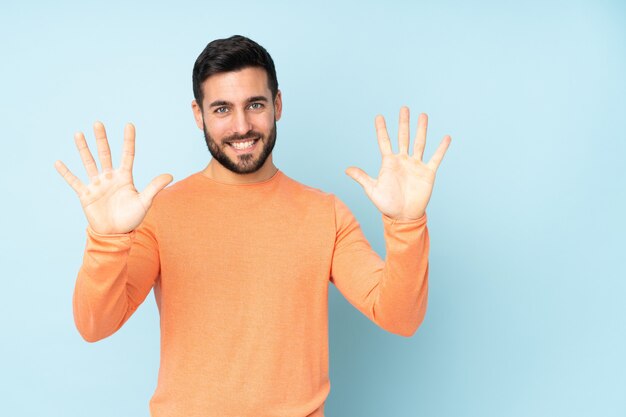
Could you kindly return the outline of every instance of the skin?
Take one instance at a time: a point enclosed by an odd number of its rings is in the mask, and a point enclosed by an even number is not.
[[[425,210],[432,194],[436,172],[451,142],[451,138],[448,134],[443,138],[433,156],[427,163],[423,163],[423,153],[425,148],[428,117],[425,113],[420,113],[412,154],[409,156],[410,133],[409,108],[405,106],[400,109],[398,138],[399,150],[395,155],[392,151],[391,144],[383,116],[377,115],[375,119],[375,125],[382,162],[377,179],[373,179],[361,169],[356,167],[350,167],[344,172],[362,186],[369,198],[382,213],[394,219],[406,221],[417,220],[425,214]]]
[[[279,90],[273,101],[268,85],[265,70],[258,68],[246,68],[239,71],[216,74],[208,78],[203,84],[204,99],[202,110],[196,101],[192,101],[192,109],[197,126],[205,135],[206,140],[223,152],[223,156],[240,167],[258,162],[258,168],[253,172],[241,173],[233,172],[213,158],[201,174],[220,182],[232,184],[252,183],[267,180],[277,173],[270,154],[262,164],[260,158],[264,147],[269,145],[272,130],[282,114],[282,95]],[[114,169],[105,128],[101,122],[96,122],[93,127],[100,164],[98,169],[82,132],[77,132],[74,137],[76,145],[89,178],[88,184],[84,184],[60,161],[56,161],[55,168],[78,195],[92,231],[102,234],[118,234],[131,232],[141,223],[153,201],[154,196],[173,180],[170,174],[162,174],[153,179],[143,192],[138,192],[133,184],[132,171],[135,149],[135,128],[130,122],[125,126],[123,150],[120,167]],[[412,221],[422,217],[432,194],[436,172],[451,142],[450,135],[444,137],[430,160],[423,163],[428,117],[423,113],[419,115],[412,153],[409,155],[410,135],[409,109],[405,106],[400,109],[398,140],[398,153],[393,153],[384,118],[380,114],[375,117],[376,132],[382,160],[378,178],[374,179],[358,167],[348,167],[345,173],[359,183],[375,206],[388,217],[402,221]],[[255,148],[243,156],[235,152],[228,142],[235,138],[261,137]]]
[[[262,152],[262,147],[268,145],[270,133],[276,121],[280,119],[282,111],[282,94],[279,89],[275,98],[272,102],[272,95],[267,82],[267,74],[263,68],[253,67],[236,71],[211,75],[202,85],[204,94],[202,110],[196,101],[192,100],[192,109],[197,126],[209,137],[213,138],[214,142],[228,158],[235,163],[241,158],[227,142],[229,138],[245,136],[251,132],[262,133],[262,138],[256,145],[249,158],[257,161]],[[239,184],[263,181],[272,177],[277,171],[270,154],[263,165],[255,173],[239,174],[228,169],[214,157],[201,173],[211,178],[224,183]]]
[[[127,233],[133,230],[141,223],[147,212],[155,195],[174,179],[170,174],[162,174],[152,180],[142,193],[138,192],[133,184],[132,171],[135,149],[135,127],[130,123],[126,124],[124,131],[124,139],[122,156],[120,166],[114,170],[112,166],[111,154],[104,125],[100,122],[95,122],[93,126],[101,169],[98,169],[82,132],[77,132],[74,137],[80,156],[89,178],[89,183],[85,184],[72,174],[62,161],[56,161],[55,167],[60,174],[78,195],[90,227],[94,232],[102,234],[114,234]]]

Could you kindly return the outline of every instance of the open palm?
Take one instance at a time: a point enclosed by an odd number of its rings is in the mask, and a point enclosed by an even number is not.
[[[428,119],[427,115],[423,113],[419,117],[417,131],[412,155],[408,154],[410,139],[409,108],[404,106],[400,111],[398,139],[399,149],[397,154],[393,153],[384,118],[378,114],[375,120],[378,142],[382,157],[382,163],[377,180],[372,178],[359,168],[350,166],[345,172],[361,185],[372,202],[382,213],[392,218],[400,220],[416,220],[423,216],[431,196],[437,170],[451,141],[450,136],[446,135],[441,142],[434,155],[427,164],[422,161],[425,144]]]
[[[95,232],[103,234],[113,234],[130,232],[140,224],[145,217],[155,195],[173,180],[170,174],[164,174],[153,179],[143,192],[139,193],[133,183],[132,170],[135,148],[135,130],[132,124],[127,124],[124,131],[124,140],[122,160],[119,168],[113,169],[111,159],[111,155],[104,125],[96,121],[94,128],[101,168],[99,172],[93,157],[87,145],[84,135],[80,132],[75,135],[75,142],[90,180],[89,184],[85,185],[60,161],[56,161],[55,166],[57,170],[78,195],[82,206],[90,226]]]

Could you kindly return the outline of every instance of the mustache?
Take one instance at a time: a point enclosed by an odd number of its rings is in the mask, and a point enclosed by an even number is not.
[[[237,141],[237,140],[254,139],[260,139],[262,136],[262,134],[258,132],[254,131],[250,131],[243,135],[235,134],[234,134],[223,139],[224,142]]]

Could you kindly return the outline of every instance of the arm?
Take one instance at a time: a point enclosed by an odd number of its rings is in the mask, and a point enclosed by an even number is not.
[[[392,333],[408,337],[414,334],[424,319],[427,305],[428,283],[428,261],[429,241],[425,215],[416,221],[398,221],[382,214],[386,249],[386,261],[382,260],[366,240],[358,223],[346,205],[335,197],[336,231],[336,239],[331,272],[331,280],[348,301],[372,321],[382,328]]]
[[[90,181],[85,185],[60,161],[55,162],[55,168],[77,194],[89,223],[87,242],[82,266],[78,274],[73,300],[73,308],[76,326],[83,337],[88,341],[96,341],[108,336],[120,328],[146,296],[158,276],[159,262],[153,217],[152,202],[156,194],[172,181],[171,175],[164,174],[154,178],[142,193],[138,192],[134,186],[132,175],[135,147],[135,131],[132,123],[125,126],[123,152],[120,167],[114,170],[104,124],[95,122],[94,130],[101,167],[99,171],[83,134],[79,131],[75,136],[75,142]]]
[[[109,336],[115,332],[126,322],[148,295],[159,275],[160,269],[158,247],[155,236],[156,229],[153,217],[154,205],[140,226],[129,233],[107,235],[98,233],[87,227],[87,240],[82,265],[78,273],[73,296],[73,308],[75,324],[82,337],[89,342],[94,342]]]
[[[383,116],[377,116],[375,123],[382,163],[377,180],[371,178],[361,169],[354,167],[347,168],[346,173],[361,185],[372,202],[382,212],[387,253],[386,262],[382,263],[371,249],[359,228],[358,224],[345,205],[336,203],[337,225],[336,255],[339,265],[332,264],[338,278],[343,276],[341,285],[352,301],[360,310],[383,328],[408,337],[415,332],[424,318],[427,303],[428,279],[428,259],[429,243],[425,209],[432,193],[436,172],[452,139],[446,135],[428,164],[422,161],[426,138],[427,114],[420,114],[412,156],[409,154],[409,108],[403,107],[400,112],[398,135],[398,153],[393,153]]]

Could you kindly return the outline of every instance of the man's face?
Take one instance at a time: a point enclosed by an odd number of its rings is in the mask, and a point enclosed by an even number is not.
[[[254,173],[263,166],[273,150],[276,138],[276,122],[280,117],[282,106],[279,90],[274,103],[267,82],[267,74],[263,68],[251,67],[237,71],[214,74],[205,81],[202,86],[204,94],[203,111],[194,102],[194,113],[198,124],[203,130],[206,142],[210,152],[214,159],[230,171],[240,174]]]

